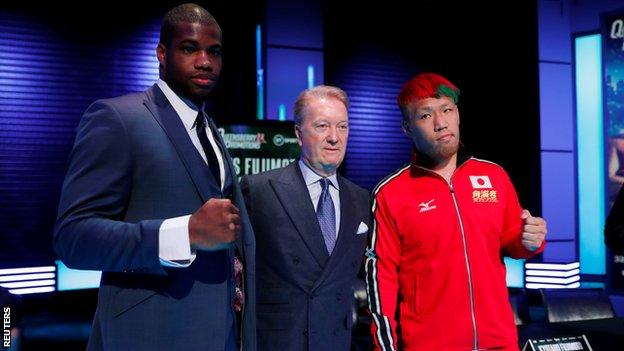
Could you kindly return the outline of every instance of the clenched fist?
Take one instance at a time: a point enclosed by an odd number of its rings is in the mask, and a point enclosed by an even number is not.
[[[539,217],[533,217],[528,210],[525,209],[522,211],[521,218],[523,221],[522,243],[525,248],[530,251],[535,251],[540,248],[545,238],[546,232],[547,234],[546,222],[543,218]]]
[[[213,250],[217,249],[224,244],[229,244],[239,237],[241,229],[240,217],[238,208],[228,199],[218,199],[212,198],[203,205],[190,217],[189,224],[189,236],[192,249],[201,250]]]

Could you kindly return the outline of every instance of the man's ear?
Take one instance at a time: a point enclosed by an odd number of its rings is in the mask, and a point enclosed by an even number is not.
[[[404,133],[409,137],[411,137],[411,129],[409,125],[409,121],[403,118],[401,126]]]
[[[161,43],[160,42],[157,46],[156,51],[156,55],[158,60],[161,67],[165,67],[165,63],[166,49],[165,45]]]
[[[295,125],[294,128],[295,133],[298,141],[299,146],[303,145],[302,144],[301,137],[301,127],[299,125]]]

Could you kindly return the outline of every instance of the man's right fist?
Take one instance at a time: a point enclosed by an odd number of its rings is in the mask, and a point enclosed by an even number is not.
[[[228,199],[220,199],[212,198],[199,208],[189,219],[189,235],[191,248],[197,250],[214,250],[225,244],[229,244],[239,237],[241,229],[240,217],[238,208]]]

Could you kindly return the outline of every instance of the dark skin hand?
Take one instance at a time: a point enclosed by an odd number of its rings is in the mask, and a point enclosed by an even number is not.
[[[240,236],[241,230],[241,223],[238,208],[228,199],[217,199],[213,198],[208,201],[191,216],[189,222],[189,235],[191,248],[197,250],[209,250],[213,249],[217,246],[230,243],[234,241]]]

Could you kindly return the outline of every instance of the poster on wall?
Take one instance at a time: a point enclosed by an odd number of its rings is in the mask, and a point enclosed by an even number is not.
[[[605,162],[607,176],[605,189],[607,214],[624,182],[624,10],[602,15],[602,26],[601,30],[603,53],[603,67],[604,87],[603,85],[605,142],[606,155]],[[616,289],[624,289],[624,256],[608,255],[607,264],[611,286]]]
[[[245,175],[258,173],[283,167],[298,159],[300,151],[294,131],[294,122],[275,122],[263,121],[262,125],[227,125],[218,129],[232,158],[235,170],[239,179]]]

